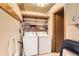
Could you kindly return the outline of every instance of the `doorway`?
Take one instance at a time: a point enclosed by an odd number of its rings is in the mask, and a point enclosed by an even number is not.
[[[53,52],[60,52],[62,44],[64,40],[64,8],[62,8],[62,9],[55,13],[54,14],[54,25],[53,38],[53,49],[52,47]]]

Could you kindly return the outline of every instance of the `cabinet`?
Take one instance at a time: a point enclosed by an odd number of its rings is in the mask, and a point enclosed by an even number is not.
[[[65,15],[67,19],[66,18],[66,23],[69,24],[79,24],[79,4],[73,3],[75,4],[71,3],[69,3],[65,5]]]
[[[65,39],[68,39],[78,41],[79,39],[79,2],[78,4],[76,3],[71,3],[73,4],[69,3],[65,5],[65,10],[64,8],[65,13],[64,11],[65,21],[65,28],[66,26],[65,31],[65,36],[66,34]],[[73,16],[74,16],[74,17],[73,18]],[[74,20],[73,21],[73,19],[74,19]]]

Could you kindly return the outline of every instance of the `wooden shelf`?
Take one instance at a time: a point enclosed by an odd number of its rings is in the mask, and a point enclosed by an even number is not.
[[[11,6],[10,6],[6,3],[0,3],[0,8],[7,12],[9,14],[13,17],[18,21],[22,21],[21,20],[20,18],[12,8]]]
[[[35,22],[47,22],[47,20],[25,20],[23,21]]]
[[[46,19],[46,20],[50,17],[47,15],[42,13],[29,11],[22,11],[22,16],[25,18],[33,18],[42,19]]]

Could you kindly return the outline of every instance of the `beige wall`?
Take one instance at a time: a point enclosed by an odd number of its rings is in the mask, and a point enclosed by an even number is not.
[[[53,25],[54,20],[53,19],[53,15],[50,15],[49,19],[48,20],[48,32],[51,37],[53,36],[53,31],[54,23]]]
[[[14,38],[15,40],[16,38],[16,43],[17,43],[16,46],[17,51],[16,49],[16,55],[18,55],[19,50],[18,46],[19,48],[18,44],[19,45],[17,42],[19,40],[20,40],[20,36],[19,32],[20,24],[17,20],[14,20],[16,19],[12,17],[7,13],[1,9],[0,10],[0,55],[9,55],[8,46],[10,45],[8,45],[10,40]]]

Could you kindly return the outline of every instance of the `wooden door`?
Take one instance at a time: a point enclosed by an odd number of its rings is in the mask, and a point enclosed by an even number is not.
[[[55,30],[54,35],[54,48],[55,50],[53,51],[57,52],[61,52],[60,51],[64,38],[64,16],[61,14],[57,14],[55,15],[54,26],[54,32]]]

